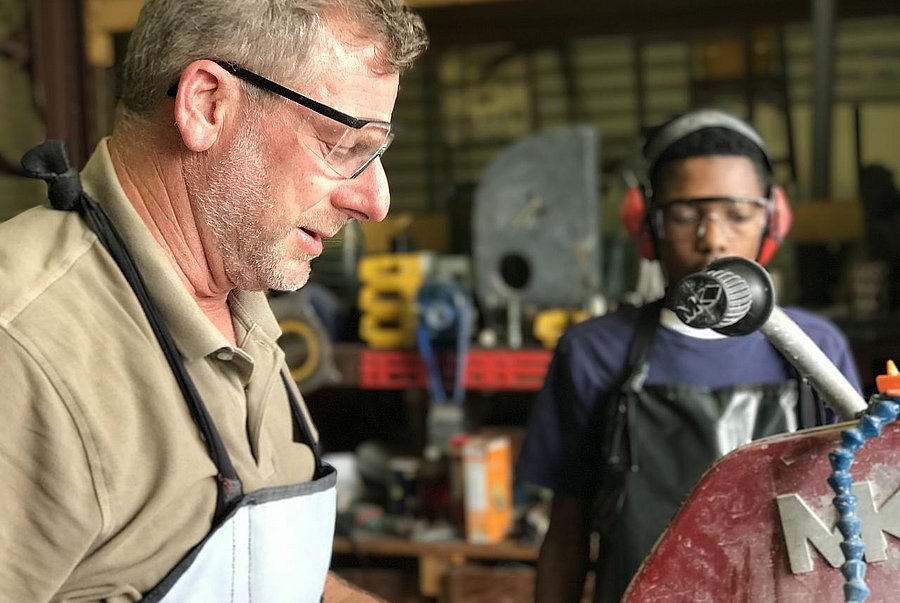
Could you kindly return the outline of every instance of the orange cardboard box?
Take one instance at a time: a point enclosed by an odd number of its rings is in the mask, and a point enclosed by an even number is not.
[[[463,446],[462,452],[466,541],[477,544],[489,544],[503,541],[511,528],[513,516],[512,499],[512,456],[510,439],[506,436],[498,436],[488,437],[475,435],[470,437]]]

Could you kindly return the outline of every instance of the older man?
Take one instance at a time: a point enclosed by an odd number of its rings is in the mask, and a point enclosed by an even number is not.
[[[401,75],[428,44],[422,21],[399,0],[149,0],[132,35],[122,81],[123,97],[113,136],[101,142],[79,179],[61,173],[59,151],[45,145],[25,158],[26,168],[50,181],[53,206],[29,211],[0,226],[0,374],[6,376],[1,407],[7,429],[0,441],[0,472],[5,482],[0,523],[5,561],[0,567],[0,598],[11,601],[88,600],[119,601],[319,601],[325,591],[333,601],[338,581],[326,580],[334,521],[334,471],[319,459],[315,433],[276,342],[280,332],[263,295],[266,289],[296,290],[308,280],[311,260],[348,220],[379,221],[388,212],[389,192],[380,157],[392,141],[391,117]]]

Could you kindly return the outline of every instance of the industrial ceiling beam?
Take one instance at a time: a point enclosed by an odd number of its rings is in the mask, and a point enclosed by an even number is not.
[[[81,168],[87,160],[88,153],[84,57],[83,50],[82,4],[80,0],[61,2],[54,0],[36,0],[31,3],[32,47],[36,84],[46,126],[47,137],[61,139],[66,142],[70,161],[73,166]]]
[[[806,21],[811,19],[810,0],[638,0],[628,3],[609,0],[502,0],[435,6],[422,4],[418,9],[426,24],[434,46],[508,41],[530,43],[540,43],[577,36],[620,34],[643,34]],[[855,0],[839,3],[836,18],[864,17],[900,14],[900,3],[896,0]]]

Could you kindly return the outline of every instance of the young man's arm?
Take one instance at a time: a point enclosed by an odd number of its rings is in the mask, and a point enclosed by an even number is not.
[[[535,596],[536,603],[575,603],[581,600],[588,566],[590,549],[590,533],[589,528],[590,506],[585,499],[561,493],[554,494],[551,510],[549,529],[541,548],[537,565],[537,574]]]

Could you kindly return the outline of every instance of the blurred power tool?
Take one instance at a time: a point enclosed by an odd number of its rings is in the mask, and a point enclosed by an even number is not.
[[[331,338],[312,301],[317,286],[312,283],[295,292],[271,295],[269,303],[282,331],[278,343],[284,352],[291,375],[303,393],[309,393],[319,388],[339,382],[340,376],[334,361]],[[319,298],[328,299],[326,295]]]
[[[465,431],[465,386],[464,382],[468,350],[473,329],[474,315],[473,303],[469,294],[460,284],[450,280],[431,279],[424,282],[416,295],[416,314],[417,318],[416,339],[425,370],[427,387],[431,400],[428,421],[428,442],[447,452],[450,438],[453,434]],[[445,388],[445,377],[439,353],[453,351],[452,364],[453,372],[452,387],[449,396]]]
[[[414,252],[410,253],[382,253],[363,256],[358,267],[359,279],[362,285],[359,294],[359,306],[361,313],[359,332],[360,338],[373,348],[382,349],[411,348],[415,343],[416,321],[414,303],[415,296],[426,276],[432,272],[436,254],[429,252]]]
[[[471,281],[470,264],[467,257],[458,255],[443,255],[430,251],[402,253],[381,253],[364,256],[359,265],[358,272],[362,287],[359,293],[359,308],[361,312],[359,331],[359,336],[370,347],[376,349],[395,349],[414,348],[417,343],[416,335],[417,321],[416,297],[425,281],[429,279],[451,281],[466,285]]]
[[[551,349],[555,347],[559,339],[568,327],[583,321],[591,316],[588,311],[580,309],[569,310],[561,308],[552,308],[539,312],[534,320],[533,329],[534,337],[542,343],[543,347]]]
[[[535,310],[560,307],[579,307],[600,291],[601,253],[598,170],[598,144],[596,130],[586,126],[560,127],[520,140],[503,151],[486,169],[475,192],[472,220],[473,257],[475,264],[476,293],[487,327],[499,331],[510,347],[521,346],[521,320]]]

